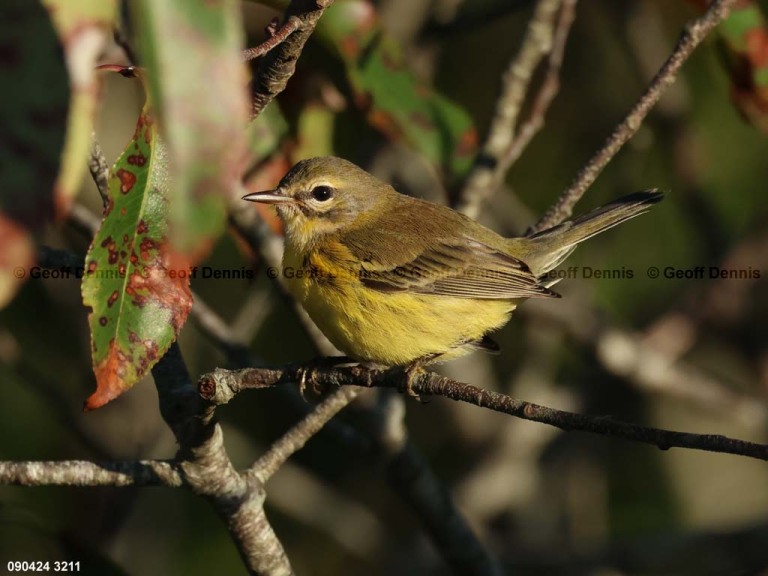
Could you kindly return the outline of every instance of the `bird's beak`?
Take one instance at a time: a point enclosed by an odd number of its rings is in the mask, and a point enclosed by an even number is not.
[[[293,202],[295,200],[290,196],[286,195],[279,187],[277,189],[266,191],[250,193],[242,197],[243,200],[268,204],[281,204]]]

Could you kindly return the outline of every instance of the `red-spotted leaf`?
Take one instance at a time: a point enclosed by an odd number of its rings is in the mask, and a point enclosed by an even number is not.
[[[92,337],[92,353],[97,389],[86,401],[86,409],[96,408],[115,398],[142,378],[167,350],[177,336],[188,315],[192,303],[186,262],[172,251],[168,236],[169,203],[167,194],[168,184],[164,148],[158,139],[155,122],[146,105],[138,120],[133,139],[111,170],[109,182],[109,199],[103,222],[86,256],[86,271],[82,285],[83,302],[91,308],[89,321]]]
[[[61,217],[67,214],[84,176],[99,91],[99,79],[95,72],[97,60],[107,41],[111,38],[115,20],[117,4],[116,0],[43,0],[43,4],[47,8],[62,43],[72,91],[65,145],[63,150],[61,167],[56,184],[56,215]]]
[[[235,0],[137,0],[132,3],[140,49],[148,81],[147,85],[167,148],[169,177],[174,182],[169,195],[171,228],[170,239],[175,247],[196,262],[204,257],[225,227],[225,204],[239,193],[242,174],[249,163],[245,132],[249,113],[246,68],[241,58],[243,29],[239,2]]]
[[[398,44],[382,30],[374,6],[366,0],[354,0],[337,3],[330,7],[318,24],[318,37],[343,60],[352,89],[354,104],[366,113],[369,123],[392,139],[403,139],[427,158],[445,174],[449,182],[459,181],[472,164],[477,148],[477,134],[471,119],[465,111],[429,86],[415,78],[404,59]]]

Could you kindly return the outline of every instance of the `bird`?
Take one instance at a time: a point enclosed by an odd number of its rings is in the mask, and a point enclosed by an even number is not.
[[[321,331],[347,358],[375,367],[401,367],[410,372],[433,363],[454,359],[476,350],[498,352],[499,348],[489,335],[506,324],[515,308],[527,298],[558,298],[546,274],[562,263],[580,242],[646,212],[664,196],[654,189],[630,194],[576,218],[526,236],[506,238],[449,207],[398,193],[392,186],[345,159],[333,157],[317,157],[299,161],[285,175],[274,190],[245,194],[244,200],[274,205],[284,226],[285,242],[282,270],[288,290],[298,300]]]

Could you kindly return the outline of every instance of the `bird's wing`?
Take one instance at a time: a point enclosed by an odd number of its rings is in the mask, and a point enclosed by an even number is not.
[[[433,237],[428,240],[419,234],[406,244],[401,237],[398,241],[366,243],[365,247],[355,242],[346,244],[356,261],[361,262],[360,279],[367,287],[384,292],[408,292],[465,298],[502,300],[535,297],[557,297],[558,295],[541,284],[523,261],[476,240],[464,237],[454,238]],[[386,246],[390,247],[386,253],[381,252]]]

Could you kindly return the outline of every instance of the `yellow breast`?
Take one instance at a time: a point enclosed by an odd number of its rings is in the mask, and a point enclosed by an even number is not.
[[[441,354],[441,360],[463,355],[472,350],[466,344],[505,324],[515,307],[515,302],[499,300],[478,300],[404,292],[382,292],[369,288],[362,283],[354,265],[345,258],[345,249],[342,245],[330,246],[324,245],[322,250],[313,249],[303,254],[287,243],[284,258],[287,286],[327,338],[345,354],[356,359],[388,366],[405,365],[425,356]]]

